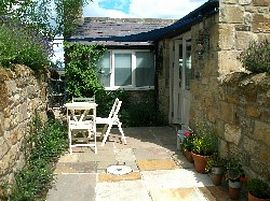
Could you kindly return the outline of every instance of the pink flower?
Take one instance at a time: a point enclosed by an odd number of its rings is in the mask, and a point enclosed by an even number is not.
[[[184,134],[185,137],[188,137],[192,134],[188,131],[185,131]]]

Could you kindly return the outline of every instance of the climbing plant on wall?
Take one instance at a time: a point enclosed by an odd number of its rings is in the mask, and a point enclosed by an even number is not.
[[[75,43],[66,43],[64,44],[66,56],[65,76],[66,82],[66,91],[69,97],[73,96],[78,97],[90,97],[94,95],[97,91],[103,89],[103,88],[98,78],[97,68],[97,64],[99,60],[106,50],[104,47],[95,45],[87,45]]]

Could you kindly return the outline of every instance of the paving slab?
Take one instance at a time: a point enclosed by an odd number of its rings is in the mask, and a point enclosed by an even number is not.
[[[120,148],[115,148],[114,151],[116,160],[120,162],[121,163],[129,161],[136,161],[136,158],[134,152],[132,148],[124,148],[118,149]]]
[[[129,180],[137,180],[141,179],[141,176],[139,172],[131,172],[131,173],[123,175],[115,175],[107,173],[102,173],[98,174],[97,181],[100,182],[115,182]]]
[[[149,171],[145,171],[141,172],[142,178],[144,180],[145,186],[149,189],[155,188],[159,189],[174,188],[187,188],[198,187],[213,186],[213,184],[211,180],[208,175],[204,174],[197,173],[191,170],[181,169],[177,169],[173,170],[167,170]]]
[[[177,166],[173,160],[171,159],[156,159],[152,160],[137,160],[137,165],[139,169],[139,170],[143,171],[160,170],[172,170],[177,168]]]
[[[158,159],[169,159],[171,158],[170,154],[166,152],[166,149],[159,147],[150,147],[148,148],[135,148],[134,150],[135,156],[137,160],[141,160]]]
[[[133,181],[124,181],[109,183],[110,182],[97,183],[96,186],[95,190],[96,194],[96,201],[153,201],[150,197],[141,180],[137,180]]]
[[[47,197],[47,201],[94,201],[95,199],[96,174],[59,174],[61,175],[56,175],[56,186],[53,188],[49,190]]]
[[[170,201],[214,201],[214,197],[211,197],[210,200],[208,195],[207,197],[196,188],[183,188],[181,189],[166,189],[158,190],[156,189],[151,191],[150,193],[153,201],[165,201],[163,200]]]
[[[77,163],[71,162],[61,163],[57,163],[56,168],[54,172],[54,173],[58,174],[69,173],[95,173],[97,169],[97,165],[95,161],[90,161],[92,162],[85,162]]]

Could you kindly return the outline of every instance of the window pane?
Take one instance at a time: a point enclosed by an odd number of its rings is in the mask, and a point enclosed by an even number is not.
[[[115,55],[115,85],[118,86],[125,86],[133,84],[131,83],[132,79],[131,78],[132,72],[131,55],[130,53],[118,53],[116,54]]]
[[[104,87],[109,87],[110,85],[110,52],[106,52],[108,53],[105,53],[103,57],[100,60],[98,64],[99,74],[99,78],[101,82]]]
[[[154,84],[154,71],[153,58],[153,54],[149,52],[137,52],[136,55],[136,85],[137,87],[146,86],[153,86]]]

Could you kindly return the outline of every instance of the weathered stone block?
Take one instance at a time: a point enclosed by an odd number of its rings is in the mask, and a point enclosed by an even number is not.
[[[253,0],[253,5],[256,6],[265,6],[269,8],[270,5],[270,1],[268,0]]]
[[[255,14],[254,16],[252,26],[253,24],[253,31],[256,32],[270,33],[270,18],[260,14]]]
[[[0,158],[1,160],[6,153],[7,153],[10,148],[4,137],[0,137]]]
[[[224,6],[220,8],[220,22],[223,22],[237,24],[242,24],[244,20],[243,19],[244,13],[244,9],[242,7],[234,5],[224,5]]]
[[[242,144],[245,152],[249,153],[251,155],[256,155],[256,152],[258,148],[258,143],[254,140],[246,136],[244,136],[243,139]]]
[[[239,4],[242,5],[247,5],[251,4],[252,0],[239,0]]]
[[[237,2],[237,0],[223,0],[222,2],[223,6],[225,4],[236,4]]]
[[[268,123],[263,122],[259,121],[255,121],[254,135],[254,139],[255,138],[266,144],[266,145],[270,147],[270,124]]]
[[[220,117],[221,119],[228,123],[233,123],[235,119],[235,115],[234,106],[235,105],[224,102],[221,102],[220,105],[220,112],[219,110]]]
[[[239,144],[241,137],[241,128],[235,125],[227,124],[225,124],[225,131],[224,136],[226,141],[233,143],[237,145]]]
[[[261,113],[258,109],[257,107],[250,105],[248,105],[246,109],[246,114],[251,117],[258,117],[262,114]]]
[[[220,75],[223,75],[228,74],[234,72],[239,72],[244,71],[244,68],[242,67],[242,63],[237,59],[241,52],[242,51],[219,51],[218,53],[219,69],[218,71]]]
[[[257,40],[257,35],[250,32],[244,32],[240,31],[242,32],[236,32],[236,48],[240,50],[244,50],[245,49],[249,46],[251,40],[252,41]]]
[[[221,24],[219,27],[219,45],[218,43],[219,48],[226,50],[231,49],[234,47],[235,41],[235,32],[234,27],[233,25],[225,24]]]

